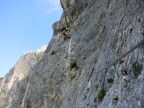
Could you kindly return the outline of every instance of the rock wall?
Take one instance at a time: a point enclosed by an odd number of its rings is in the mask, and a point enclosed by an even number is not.
[[[24,104],[22,103],[25,99],[26,92],[28,84],[29,76],[34,69],[36,64],[40,62],[41,61],[45,51],[47,47],[47,45],[44,46],[36,51],[33,51],[27,52],[18,60],[16,64],[9,72],[5,77],[1,79],[0,84],[0,108],[20,108],[20,105]]]
[[[144,108],[144,96],[143,98],[144,90],[144,53],[143,40],[139,46],[124,57],[120,57],[144,39],[144,0],[71,0],[61,0],[61,3],[64,10],[60,20],[53,24],[54,35],[46,50],[41,53],[37,62],[33,62],[38,59],[36,59],[35,53],[28,53],[27,56],[24,55],[5,77],[0,82],[1,91],[0,92],[0,108],[98,108]],[[67,31],[62,29],[64,28],[70,29]],[[107,67],[103,71],[103,67]],[[25,56],[27,60],[23,59]],[[116,59],[118,61],[113,63]]]

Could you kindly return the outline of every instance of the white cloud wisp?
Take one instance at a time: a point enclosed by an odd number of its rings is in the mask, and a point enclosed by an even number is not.
[[[45,8],[48,14],[52,14],[52,13],[60,10],[61,8],[60,4],[60,0],[39,0],[39,4],[43,6],[43,8]]]

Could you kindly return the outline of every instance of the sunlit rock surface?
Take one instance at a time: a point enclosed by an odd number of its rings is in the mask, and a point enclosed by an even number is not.
[[[51,41],[46,49],[33,52],[27,53],[21,57],[16,64],[3,79],[0,80],[0,108],[143,108],[144,106],[144,47],[141,45],[125,57],[105,70],[98,72],[106,66],[107,66],[126,52],[144,38],[144,0],[61,0],[61,3],[64,10],[60,20],[53,25],[54,35]],[[64,34],[62,30],[64,28],[70,29]]]

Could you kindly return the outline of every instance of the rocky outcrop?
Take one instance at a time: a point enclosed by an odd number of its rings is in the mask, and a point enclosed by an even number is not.
[[[47,47],[47,45],[44,46],[36,51],[33,51],[27,52],[18,60],[16,64],[2,80],[1,79],[0,86],[0,99],[1,105],[0,103],[0,108],[20,108],[20,105],[23,106],[25,100],[26,94],[28,88],[28,84],[29,76],[34,69],[36,64],[40,62],[41,61],[45,51]]]
[[[79,0],[60,0],[61,5],[64,10],[71,6],[71,5],[75,5],[73,4]]]
[[[144,43],[143,41],[144,37],[143,33],[144,29],[144,0],[88,0],[61,0],[61,3],[64,10],[60,20],[53,25],[54,35],[46,50],[38,56],[38,60],[34,53],[28,53],[27,56],[22,56],[15,66],[10,71],[1,81],[0,101],[0,108],[98,108],[144,108],[144,96],[143,98],[144,90],[144,51],[143,47]],[[67,32],[64,28],[70,29]]]

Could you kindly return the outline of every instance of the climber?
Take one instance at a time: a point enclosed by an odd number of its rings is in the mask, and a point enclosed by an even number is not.
[[[64,26],[61,30],[61,36],[64,37],[64,40],[71,38],[67,35],[69,35],[70,29],[65,27]]]

